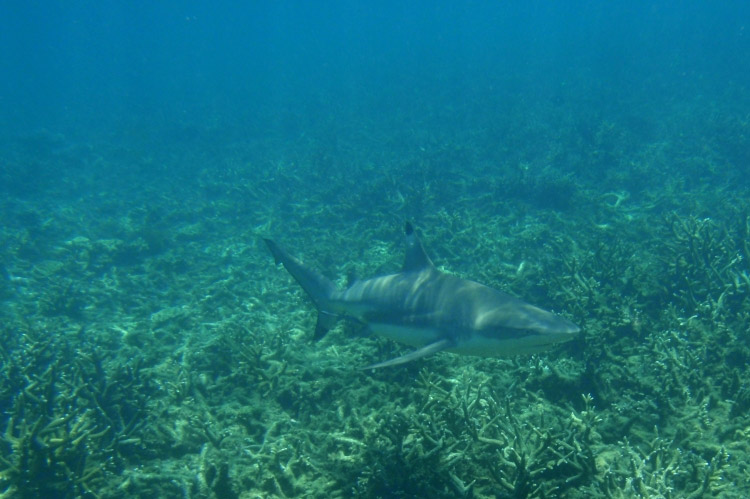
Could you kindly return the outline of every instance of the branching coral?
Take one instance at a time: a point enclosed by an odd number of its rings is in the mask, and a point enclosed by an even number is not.
[[[58,337],[28,332],[6,358],[2,403],[9,407],[0,440],[3,450],[0,454],[0,481],[4,492],[20,497],[66,496],[96,497],[105,475],[116,470],[139,442],[137,435],[142,407],[145,402],[144,384],[138,364],[108,371],[99,357],[92,353],[79,355],[73,363],[63,364],[63,356],[47,361],[48,351],[55,349],[61,354],[68,350],[65,342]]]

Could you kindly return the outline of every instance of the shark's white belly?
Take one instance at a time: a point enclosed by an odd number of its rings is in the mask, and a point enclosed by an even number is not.
[[[454,347],[447,348],[446,351],[459,354],[486,357],[496,357],[535,353],[548,349],[553,343],[546,339],[536,335],[531,335],[527,337],[519,337],[504,339],[495,338],[477,334],[463,341],[459,341]]]
[[[417,347],[420,347],[436,341],[442,338],[438,330],[426,328],[416,328],[405,326],[400,326],[391,324],[375,323],[369,323],[368,325],[372,332],[378,335],[388,338],[397,342]]]
[[[501,339],[476,333],[466,338],[458,340],[455,345],[445,349],[445,351],[459,354],[486,357],[495,357],[534,353],[548,349],[551,345],[561,341],[553,341],[540,335],[533,335]],[[378,323],[370,323],[369,327],[374,333],[401,343],[417,347],[421,347],[435,342],[445,337],[444,333],[436,329],[409,327]]]

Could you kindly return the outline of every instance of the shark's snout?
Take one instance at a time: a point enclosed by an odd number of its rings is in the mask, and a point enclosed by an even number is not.
[[[579,326],[572,322],[560,316],[554,316],[556,320],[554,325],[546,329],[542,334],[551,338],[551,343],[561,343],[573,340],[577,337],[581,330]]]
[[[563,318],[558,318],[562,321],[562,325],[559,330],[560,333],[568,335],[573,336],[577,335],[581,330],[579,326],[572,322],[568,320]]]

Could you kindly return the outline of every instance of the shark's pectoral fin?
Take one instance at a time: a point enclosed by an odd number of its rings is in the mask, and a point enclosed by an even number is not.
[[[451,346],[452,342],[447,339],[442,339],[438,341],[427,345],[407,354],[384,362],[373,364],[362,368],[362,370],[373,369],[392,366],[399,365],[427,356],[443,350]]]

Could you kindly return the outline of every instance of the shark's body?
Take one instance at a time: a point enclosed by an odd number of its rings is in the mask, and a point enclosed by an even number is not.
[[[310,296],[316,305],[319,314],[314,338],[319,339],[341,318],[353,319],[367,326],[372,332],[419,348],[413,352],[398,358],[369,366],[375,368],[401,364],[440,351],[483,356],[503,356],[541,351],[555,344],[573,339],[580,329],[568,320],[499,291],[475,282],[444,273],[436,269],[425,252],[411,225],[406,224],[406,257],[402,272],[354,282],[348,289],[340,290],[328,279],[309,269],[270,240],[265,240],[277,263],[281,263]]]

